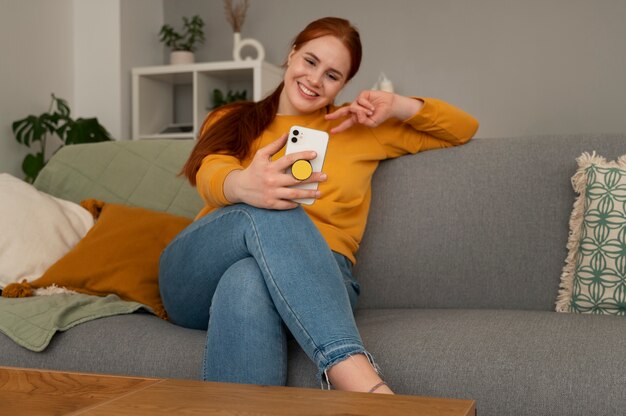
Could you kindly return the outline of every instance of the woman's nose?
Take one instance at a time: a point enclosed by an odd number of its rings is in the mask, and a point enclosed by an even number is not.
[[[316,87],[320,85],[322,75],[320,71],[312,71],[309,75],[308,79],[312,86],[316,86]]]

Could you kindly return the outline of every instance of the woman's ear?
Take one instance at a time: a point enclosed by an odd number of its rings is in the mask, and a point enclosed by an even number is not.
[[[287,58],[287,60],[286,65],[289,66],[293,55],[297,52],[296,51],[295,45],[294,45],[291,50]]]

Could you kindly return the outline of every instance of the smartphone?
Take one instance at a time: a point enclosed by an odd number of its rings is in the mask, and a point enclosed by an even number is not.
[[[299,126],[291,126],[289,133],[285,154],[295,153],[305,151],[315,151],[317,155],[316,158],[309,161],[313,172],[321,172],[325,157],[329,136],[327,132]],[[294,185],[293,188],[316,190],[318,186],[318,182],[305,183]],[[301,204],[310,205],[315,202],[315,198],[302,198],[293,200]],[[290,173],[290,167],[287,172]]]

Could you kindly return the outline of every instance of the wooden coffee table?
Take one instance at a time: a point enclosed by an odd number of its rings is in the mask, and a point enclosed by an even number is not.
[[[377,394],[356,393],[287,387],[274,387],[168,379],[131,377],[0,367],[0,414],[5,415],[183,415],[207,414],[232,415],[291,415],[304,416],[347,415],[419,415],[464,416],[475,415],[475,402],[470,400],[445,399],[400,395],[393,396]]]

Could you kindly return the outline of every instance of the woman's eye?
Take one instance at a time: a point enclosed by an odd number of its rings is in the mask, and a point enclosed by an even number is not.
[[[307,58],[305,58],[305,60],[308,64],[313,66],[315,65],[315,61],[311,59]]]
[[[329,78],[334,81],[337,81],[338,79],[338,77],[333,73],[327,73],[328,78]]]

